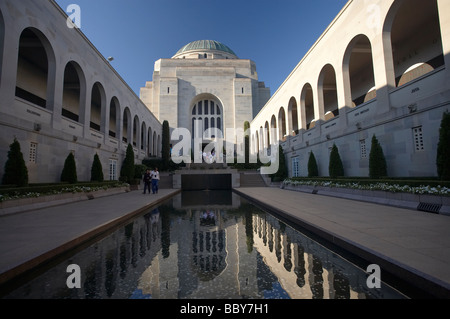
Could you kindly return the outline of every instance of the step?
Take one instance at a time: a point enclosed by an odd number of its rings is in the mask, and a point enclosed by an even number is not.
[[[240,176],[240,186],[243,187],[266,187],[266,185],[261,175],[259,174],[249,174],[241,173]]]

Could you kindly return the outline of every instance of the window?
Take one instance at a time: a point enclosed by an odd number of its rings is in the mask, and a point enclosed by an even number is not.
[[[422,151],[424,150],[424,146],[423,131],[422,126],[417,127],[413,128],[413,134],[415,151]]]
[[[30,144],[29,161],[30,163],[34,163],[34,165],[37,161],[37,143],[35,143],[31,142]]]
[[[112,160],[111,158],[109,161],[109,178],[112,182],[113,181],[117,180],[117,160]]]
[[[219,116],[217,119],[217,129],[222,130],[221,118]]]
[[[299,167],[299,157],[295,157],[293,158],[292,159],[292,177],[298,177],[300,176]]]
[[[360,140],[360,155],[361,159],[366,159],[367,157],[366,140],[364,139],[362,140]]]
[[[194,122],[196,119],[202,122],[201,123],[199,128],[202,135],[203,131],[209,129],[209,128],[214,129],[216,128],[220,130],[222,129],[222,116],[219,104],[212,100],[201,100],[194,105],[192,109],[191,119],[192,121],[192,130],[193,136],[195,132],[194,127]],[[210,138],[214,137],[217,134],[211,134]]]

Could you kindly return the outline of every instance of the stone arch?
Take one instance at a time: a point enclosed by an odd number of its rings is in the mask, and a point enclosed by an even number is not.
[[[303,88],[302,90],[301,97],[301,102],[302,114],[306,115],[305,116],[305,119],[306,129],[310,129],[314,128],[315,124],[315,113],[314,106],[313,91],[312,86],[308,83],[306,83]]]
[[[265,132],[265,144],[266,148],[269,148],[271,144],[270,131],[270,126],[268,121],[265,122],[265,128],[264,126]]]
[[[271,140],[272,144],[275,144],[278,139],[277,136],[277,123],[276,116],[274,115],[272,115],[270,125],[270,132]]]
[[[287,133],[287,125],[285,108],[283,107],[282,106],[279,110],[278,117],[279,129],[278,133],[279,135],[279,139],[284,141],[286,139]]]
[[[143,121],[141,125],[140,136],[140,149],[146,153],[147,153],[146,147],[147,141],[147,127],[145,121]]]
[[[395,84],[398,87],[408,83],[428,73],[445,64],[440,26],[437,0],[422,1],[418,0],[400,0],[394,2],[390,9],[386,18],[383,30],[385,36],[383,43],[390,54],[389,55],[394,70]]]
[[[133,134],[132,143],[133,146],[139,148],[140,140],[139,142],[140,134],[139,135],[140,127],[140,121],[138,115],[135,115],[133,119],[133,126],[132,130]]]
[[[349,44],[345,53],[343,65],[344,80],[346,88],[347,98],[352,98],[349,106],[353,107],[357,106],[376,98],[375,80],[372,47],[370,41],[366,35],[360,34],[353,38]]]
[[[296,97],[291,97],[289,101],[288,108],[288,130],[289,134],[293,136],[297,135],[299,130],[298,119],[298,111],[297,102],[295,98]]]
[[[259,153],[260,151],[260,141],[259,134],[258,130],[256,131],[255,132],[254,139],[255,137],[254,145],[255,149],[254,151],[255,153]]]
[[[149,126],[147,136],[147,156],[152,156],[153,154],[153,139],[152,130],[151,126]]]
[[[260,126],[259,132],[260,142],[259,147],[260,151],[264,149],[265,145],[265,141],[264,139],[265,137],[264,130],[263,126]]]
[[[118,131],[120,120],[120,104],[118,98],[114,96],[111,100],[110,102],[109,117],[109,136],[114,138],[118,138]]]
[[[106,115],[105,117],[106,101],[106,95],[105,90],[103,86],[100,82],[95,82],[92,88],[91,100],[90,119],[90,128],[97,131],[101,132],[105,132],[105,123]]]
[[[62,116],[77,122],[80,122],[80,119],[84,113],[84,109],[85,105],[84,101],[86,93],[86,80],[82,69],[79,64],[73,61],[69,61],[66,65],[64,73],[63,92],[62,110],[61,111]]]
[[[16,83],[16,96],[41,107],[52,110],[54,102],[55,83],[56,75],[56,60],[53,48],[45,35],[39,30],[32,27],[24,29],[20,35],[18,47],[18,59]]]
[[[125,107],[124,111],[123,112],[123,121],[122,134],[123,132],[122,142],[128,144],[132,143],[131,137],[132,139],[132,133],[131,112],[129,107]]]
[[[153,141],[152,143],[153,145],[153,155],[157,157],[158,156],[157,149],[157,135],[155,130],[153,133],[153,139],[152,137]]]
[[[325,121],[329,120],[339,115],[338,98],[337,92],[336,77],[336,73],[334,67],[330,64],[328,64],[323,67],[321,72],[319,76],[318,89],[320,108],[322,113]]]
[[[162,144],[161,139],[161,135],[158,134],[157,139],[157,156],[160,157],[161,155]]]

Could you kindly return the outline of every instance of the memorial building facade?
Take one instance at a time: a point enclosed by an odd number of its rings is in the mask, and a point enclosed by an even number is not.
[[[212,40],[198,40],[185,45],[170,59],[161,59],[156,61],[153,76],[153,81],[147,82],[145,87],[141,88],[141,99],[160,121],[168,121],[171,128],[188,128],[194,138],[194,125],[196,120],[200,122],[198,129],[201,134],[211,128],[217,128],[222,132],[225,140],[236,144],[235,136],[226,136],[226,128],[244,128],[244,123],[252,120],[270,98],[270,89],[265,87],[264,82],[259,82],[255,62],[247,59],[239,59],[232,49],[222,43]],[[205,135],[204,142],[211,141],[214,136]]]

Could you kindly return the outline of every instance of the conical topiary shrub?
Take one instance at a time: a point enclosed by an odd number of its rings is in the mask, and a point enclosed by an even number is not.
[[[168,120],[163,122],[162,140],[162,144],[161,148],[162,154],[162,165],[161,170],[168,170],[170,166],[170,159],[171,161],[170,155],[171,157],[170,150],[170,128]]]
[[[344,171],[343,164],[337,147],[334,143],[330,156],[329,171],[329,176],[333,178],[344,176]]]
[[[91,181],[103,182],[104,181],[104,177],[102,165],[99,157],[98,154],[95,154],[93,162],[91,169]]]
[[[284,151],[282,146],[280,145],[277,147],[279,148],[278,152],[279,160],[279,164],[278,171],[273,175],[271,175],[271,179],[273,182],[277,182],[285,180],[288,176],[288,172],[286,162]]]
[[[308,162],[308,177],[315,177],[319,176],[318,167],[316,159],[313,152],[311,150]]]
[[[10,150],[8,153],[8,159],[5,165],[5,171],[2,180],[2,184],[7,185],[15,185],[19,187],[23,187],[28,185],[28,172],[21,150],[20,143],[15,138],[13,142],[10,146]]]
[[[369,177],[373,179],[378,179],[387,176],[387,167],[386,160],[384,155],[383,150],[378,140],[375,135],[373,135],[371,145],[371,150],[369,156]]]
[[[76,167],[75,158],[72,152],[70,152],[65,161],[63,170],[61,174],[61,182],[65,182],[70,183],[72,184],[77,183],[78,179],[77,178],[77,174]]]
[[[120,178],[121,182],[132,183],[135,174],[134,153],[133,148],[131,144],[128,144],[128,146],[126,152],[126,156],[124,160],[123,164],[121,168]]]
[[[250,137],[248,133],[250,128],[250,123],[247,121],[245,121],[244,124],[244,144],[245,150],[244,148],[245,158],[245,166],[249,165],[250,163]]]
[[[443,115],[439,132],[439,139],[437,151],[437,156],[436,160],[437,168],[437,172],[440,179],[445,180],[450,180],[450,112],[446,111]]]

